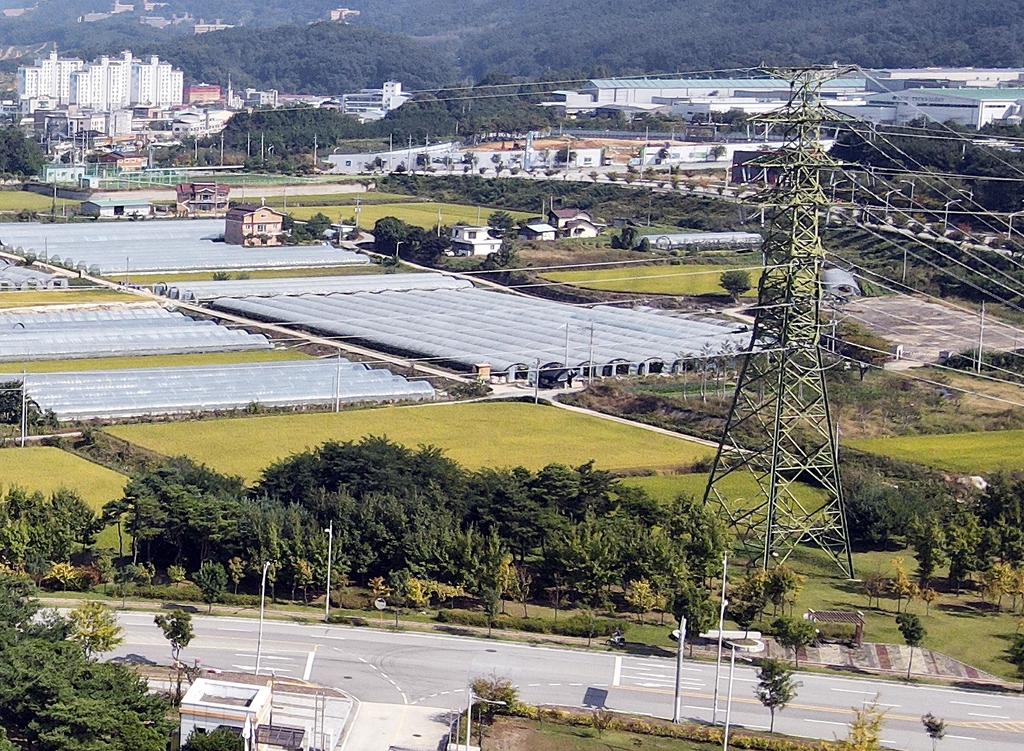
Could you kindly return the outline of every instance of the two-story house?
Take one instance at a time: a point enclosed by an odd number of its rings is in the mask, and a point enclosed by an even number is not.
[[[575,238],[594,238],[600,234],[600,227],[594,220],[590,213],[579,209],[571,208],[553,209],[548,212],[548,222],[556,228],[558,237]]]
[[[453,256],[484,256],[499,251],[503,239],[492,236],[488,227],[454,226],[452,230],[452,244],[451,251]]]
[[[176,210],[179,215],[193,217],[218,217],[226,214],[229,207],[229,202],[228,198],[230,190],[228,185],[211,182],[197,182],[193,183],[179,183],[176,187]]]
[[[241,204],[228,210],[226,217],[225,240],[227,244],[240,245],[248,247],[269,246],[277,246],[283,243],[283,214],[265,206],[250,204]]]

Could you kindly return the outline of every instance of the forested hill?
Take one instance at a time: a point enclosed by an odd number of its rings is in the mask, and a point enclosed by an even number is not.
[[[602,66],[610,72],[651,71],[667,72],[752,66],[764,62],[775,64],[840,61],[870,67],[945,65],[1003,66],[1024,65],[1024,5],[1017,0],[725,0],[566,0],[558,3],[536,0],[503,3],[457,0],[356,0],[356,7],[364,6],[360,22],[403,33],[436,37],[459,31],[458,49],[463,70],[476,77],[496,70],[531,76],[554,70],[590,70]]]
[[[161,44],[147,45],[136,53],[156,53],[182,69],[189,80],[226,84],[229,73],[236,89],[250,86],[273,88],[289,93],[337,94],[380,85],[387,79],[400,80],[408,89],[432,88],[451,82],[458,75],[442,54],[416,41],[370,28],[323,23],[310,26],[281,26],[273,28],[240,28],[196,36],[178,37]],[[79,50],[84,57],[89,57],[100,50]]]
[[[762,64],[853,63],[867,67],[972,66],[1024,66],[1024,4],[1017,0],[663,0],[437,0],[346,0],[346,5],[362,11],[351,26],[322,22],[307,27],[303,22],[324,18],[329,0],[261,0],[257,7],[236,0],[169,0],[165,13],[186,11],[242,25],[235,29],[193,38],[182,25],[158,31],[139,24],[137,17],[125,13],[95,24],[76,24],[74,14],[101,0],[50,0],[42,7],[15,19],[0,19],[0,45],[58,41],[63,50],[100,47],[115,52],[130,43],[137,53],[162,52],[195,78],[223,82],[229,69],[239,82],[271,86],[290,91],[337,91],[396,77],[412,87],[445,83],[459,77],[477,80],[496,71],[525,77],[586,77],[598,75],[742,69]],[[61,27],[54,12],[62,7],[67,11]],[[0,0],[2,7],[26,1]],[[272,27],[285,21],[298,25]]]

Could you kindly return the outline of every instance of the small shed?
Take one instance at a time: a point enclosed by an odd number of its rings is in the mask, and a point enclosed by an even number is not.
[[[138,217],[148,217],[152,215],[152,207],[149,201],[142,199],[120,198],[112,199],[99,199],[84,201],[80,209],[82,215],[103,218]]]
[[[854,640],[858,647],[862,645],[863,639],[863,631],[865,619],[862,611],[837,611],[833,610],[823,611],[808,610],[804,618],[813,622],[821,623],[842,624],[853,625],[855,629]]]

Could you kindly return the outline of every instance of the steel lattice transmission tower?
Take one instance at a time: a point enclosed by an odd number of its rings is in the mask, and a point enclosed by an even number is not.
[[[733,401],[705,493],[704,503],[720,507],[742,546],[766,568],[787,559],[799,544],[815,545],[826,552],[848,578],[854,573],[838,466],[837,438],[830,413],[821,340],[822,269],[824,254],[818,222],[827,204],[820,177],[822,171],[838,166],[820,148],[821,123],[835,117],[820,102],[822,84],[848,71],[841,68],[802,68],[770,71],[772,75],[791,82],[790,100],[782,109],[758,119],[784,132],[784,147],[757,159],[757,166],[779,173],[778,181],[754,200],[770,211],[771,219],[763,248],[764,265],[759,284],[751,347],[742,364]],[[738,474],[754,475],[759,489],[754,497],[738,497]]]

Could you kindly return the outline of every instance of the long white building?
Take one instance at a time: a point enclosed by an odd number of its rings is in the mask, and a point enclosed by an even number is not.
[[[61,58],[53,51],[48,58],[37,59],[34,66],[21,66],[18,71],[18,90],[21,101],[47,99],[60,106],[76,105],[80,108],[106,112],[138,106],[154,106],[167,107],[180,105],[183,101],[183,73],[154,56],[144,60],[135,59],[130,51],[125,51],[118,57],[103,56],[89,63],[77,59]]]

